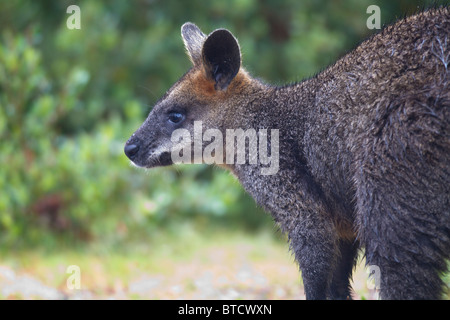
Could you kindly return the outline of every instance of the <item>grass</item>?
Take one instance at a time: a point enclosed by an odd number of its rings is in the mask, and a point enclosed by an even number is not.
[[[218,231],[201,232],[188,225],[179,230],[177,234],[159,234],[139,243],[128,243],[113,247],[96,243],[77,249],[60,248],[47,252],[40,250],[25,250],[18,252],[0,252],[0,299],[45,299],[49,298],[64,299],[304,299],[304,293],[298,268],[290,252],[284,238],[275,232],[267,231],[256,233],[246,233],[242,231]],[[376,299],[375,292],[367,289],[367,275],[361,261],[354,275],[353,287],[356,299]],[[66,281],[70,275],[66,271],[69,265],[78,265],[81,271],[81,289],[69,290]]]
[[[39,250],[28,250],[17,252],[3,252],[0,256],[0,267],[15,273],[15,279],[27,276],[34,278],[45,286],[56,289],[62,294],[61,298],[95,298],[148,299],[169,299],[248,298],[268,299],[273,298],[301,298],[302,293],[299,273],[285,243],[276,238],[268,232],[253,234],[246,234],[242,232],[221,232],[201,234],[190,228],[186,228],[176,236],[161,235],[155,240],[144,243],[126,245],[115,249],[95,244],[88,247],[75,250],[62,249],[46,252]],[[69,290],[66,285],[67,278],[71,275],[65,272],[69,265],[78,265],[81,271],[81,290]],[[2,298],[23,298],[23,294],[18,292]],[[8,282],[0,271],[0,284]],[[28,298],[41,298],[34,295]]]

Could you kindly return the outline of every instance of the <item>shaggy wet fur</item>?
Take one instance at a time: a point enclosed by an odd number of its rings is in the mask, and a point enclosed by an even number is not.
[[[289,235],[290,244],[301,269],[307,299],[351,299],[350,279],[359,248],[365,248],[367,264],[378,266],[381,273],[381,298],[386,299],[439,299],[444,287],[439,275],[447,270],[446,260],[450,253],[450,14],[449,7],[429,10],[402,20],[374,35],[315,77],[296,84],[282,87],[270,86],[250,77],[240,65],[240,50],[236,39],[226,30],[216,30],[207,37],[194,24],[183,25],[182,33],[186,48],[193,64],[192,69],[174,85],[156,105],[145,122],[128,141],[126,152],[136,165],[146,167],[170,164],[171,133],[178,128],[193,129],[193,121],[202,120],[204,129],[217,128],[224,133],[227,128],[279,129],[280,145],[279,171],[273,175],[260,175],[261,164],[230,164],[222,165],[234,173],[256,202],[270,212],[283,231]],[[169,124],[166,116],[175,110],[184,116],[183,122]]]

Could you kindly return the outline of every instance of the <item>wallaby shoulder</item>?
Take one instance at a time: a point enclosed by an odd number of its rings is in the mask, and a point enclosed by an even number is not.
[[[332,201],[343,203],[350,215],[352,210],[354,194],[354,176],[360,159],[372,151],[378,139],[388,139],[380,136],[387,121],[397,128],[390,138],[409,143],[405,134],[407,120],[430,123],[429,119],[416,119],[414,114],[423,113],[428,99],[441,99],[441,105],[449,102],[450,34],[450,8],[439,8],[429,10],[406,18],[386,27],[366,40],[331,66],[312,78],[291,86],[279,88],[280,100],[284,102],[283,111],[274,115],[288,122],[293,119],[297,123],[288,125],[290,131],[297,133],[298,157],[304,159],[311,175],[315,181]],[[449,129],[448,112],[441,106],[437,112],[441,134]],[[388,145],[395,146],[389,141],[384,142]],[[405,113],[400,119],[399,112]],[[435,130],[429,124],[429,130]],[[404,136],[395,138],[395,134]]]

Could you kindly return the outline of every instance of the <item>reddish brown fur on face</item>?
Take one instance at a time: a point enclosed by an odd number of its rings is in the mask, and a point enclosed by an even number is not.
[[[208,78],[203,70],[197,67],[187,74],[186,78],[180,85],[179,90],[190,93],[200,100],[211,103],[218,102],[224,102],[232,96],[240,94],[246,90],[254,83],[245,70],[241,68],[226,90],[216,90],[214,86],[215,84],[213,80]]]
[[[203,97],[207,99],[213,99],[218,96],[216,93],[221,93],[220,91],[216,92],[214,85],[214,81],[207,78],[204,71],[200,69],[196,69],[192,74],[189,84],[191,86],[190,90],[192,90],[197,97]]]

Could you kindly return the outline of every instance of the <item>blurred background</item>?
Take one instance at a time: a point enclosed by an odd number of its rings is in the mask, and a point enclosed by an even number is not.
[[[271,217],[259,209],[230,174],[218,168],[196,165],[161,168],[148,171],[134,168],[123,154],[124,143],[144,120],[153,105],[190,66],[180,35],[180,26],[187,21],[195,22],[206,34],[217,28],[228,28],[239,40],[243,56],[243,64],[252,75],[274,84],[295,82],[319,72],[375,31],[366,28],[367,6],[375,4],[381,8],[381,24],[388,23],[429,5],[432,1],[347,0],[343,1],[255,0],[205,1],[112,0],[104,1],[39,1],[14,0],[0,2],[0,299],[38,298],[261,298],[302,298],[301,280],[284,238],[273,224]],[[66,285],[68,265],[79,265],[82,273],[81,290],[70,290]],[[71,14],[66,13],[67,6],[77,4],[81,11],[81,30],[69,30],[65,24]],[[367,289],[365,271],[354,280],[358,298],[372,298],[374,293]]]

